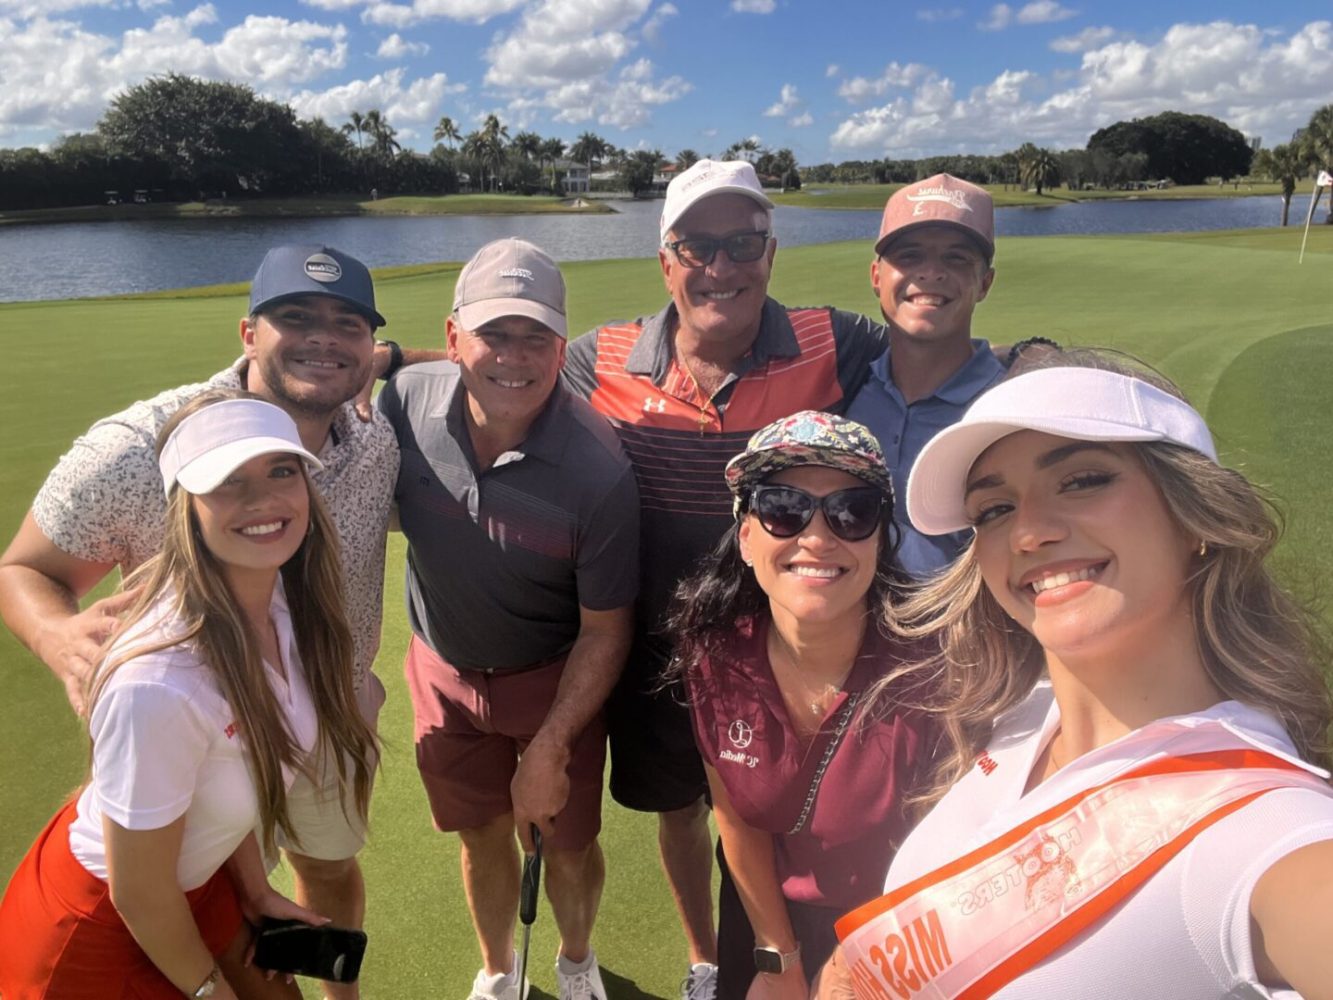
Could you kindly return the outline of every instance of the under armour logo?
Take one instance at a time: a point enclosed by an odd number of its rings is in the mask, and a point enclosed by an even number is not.
[[[666,403],[665,399],[659,399],[655,400],[651,397],[645,397],[643,403],[642,411],[646,413],[651,413],[655,412],[660,414],[664,412]]]

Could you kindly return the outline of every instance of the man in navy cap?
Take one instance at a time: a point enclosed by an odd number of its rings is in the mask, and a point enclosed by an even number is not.
[[[324,468],[312,474],[339,531],[348,616],[355,643],[356,689],[363,712],[373,728],[385,691],[370,670],[379,642],[385,538],[400,457],[392,430],[381,416],[359,419],[352,402],[375,368],[382,377],[402,362],[402,352],[390,343],[378,347],[373,332],[386,322],[376,308],[371,277],[364,263],[327,246],[283,246],[269,250],[254,277],[248,315],[239,322],[243,357],[210,380],[169,390],[95,423],[56,464],[0,562],[0,615],[16,636],[62,681],[73,709],[86,715],[87,681],[127,595],[96,601],[80,612],[79,601],[115,567],[126,573],[159,551],[164,530],[165,502],[155,455],[157,431],[180,406],[207,388],[244,388],[283,408],[296,421],[304,445],[322,460]],[[298,777],[287,798],[299,844],[285,851],[295,873],[298,900],[342,926],[361,926],[364,910],[364,888],[356,856],[366,836],[342,809],[334,774],[324,782]],[[358,996],[355,985],[326,984],[326,995],[344,1000]]]

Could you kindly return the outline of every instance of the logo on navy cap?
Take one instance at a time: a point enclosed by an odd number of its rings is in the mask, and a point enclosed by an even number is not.
[[[307,258],[304,264],[305,273],[312,279],[324,283],[330,283],[338,281],[342,276],[342,267],[333,257],[323,253],[316,253]]]

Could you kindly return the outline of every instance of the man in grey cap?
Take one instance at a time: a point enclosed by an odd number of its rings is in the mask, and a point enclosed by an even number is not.
[[[88,677],[131,594],[97,601],[81,612],[78,601],[115,568],[127,572],[160,550],[164,531],[165,500],[154,449],[158,431],[179,406],[210,388],[245,388],[282,408],[296,421],[303,443],[325,466],[310,476],[326,502],[339,533],[348,616],[355,644],[355,681],[360,707],[373,728],[384,697],[383,686],[370,670],[379,643],[386,531],[399,458],[393,434],[383,418],[362,420],[351,402],[376,367],[381,371],[402,352],[376,345],[374,331],[386,322],[376,308],[371,274],[359,260],[328,246],[281,246],[268,251],[252,282],[249,313],[239,322],[243,357],[207,381],[173,388],[95,423],[60,460],[46,480],[0,562],[0,615],[13,632],[63,683],[72,708],[85,715]],[[297,899],[339,925],[359,927],[363,921],[365,892],[357,856],[366,834],[342,807],[334,774],[322,783],[299,776],[288,794],[288,806],[300,843],[284,846],[296,877]],[[325,984],[326,995],[344,1000],[358,996],[356,985]]]
[[[417,761],[437,829],[460,833],[466,896],[483,958],[471,1000],[523,1000],[528,985],[518,981],[513,943],[521,877],[515,831],[530,853],[535,825],[543,837],[548,894],[561,939],[557,968],[561,1000],[606,1000],[590,939],[605,876],[598,841],[605,744],[602,705],[619,676],[631,639],[632,607],[638,588],[638,496],[632,469],[607,422],[559,382],[567,338],[564,282],[553,260],[529,242],[506,238],[484,246],[461,271],[446,328],[448,360],[404,368],[382,391],[376,404],[396,431],[403,458],[396,491],[398,518],[408,542],[407,603],[413,634],[405,666],[414,709]]]
[[[613,424],[638,474],[643,516],[643,570],[635,642],[623,679],[608,706],[612,766],[611,792],[623,806],[658,813],[662,860],[685,929],[690,965],[682,990],[685,1000],[711,1000],[717,986],[717,947],[711,888],[712,853],[705,802],[706,778],[684,705],[674,692],[662,692],[659,677],[670,653],[660,631],[673,590],[732,524],[731,499],[722,475],[727,460],[744,449],[751,433],[771,422],[806,408],[842,412],[885,343],[885,329],[863,317],[828,308],[787,308],[766,295],[776,250],[769,202],[750,163],[701,160],[670,182],[661,218],[659,263],[670,301],[658,314],[631,322],[608,323],[572,343],[565,378]]]

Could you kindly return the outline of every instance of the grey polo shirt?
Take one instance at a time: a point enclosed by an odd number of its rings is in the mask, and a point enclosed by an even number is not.
[[[408,542],[407,605],[411,628],[441,657],[458,668],[502,672],[523,669],[566,652],[578,636],[581,607],[604,611],[633,604],[638,590],[639,504],[633,471],[610,425],[586,403],[559,385],[520,448],[502,454],[488,470],[479,474],[463,412],[466,396],[456,364],[437,362],[404,367],[383,389],[376,403],[396,432],[402,455],[396,494],[400,524]]]

